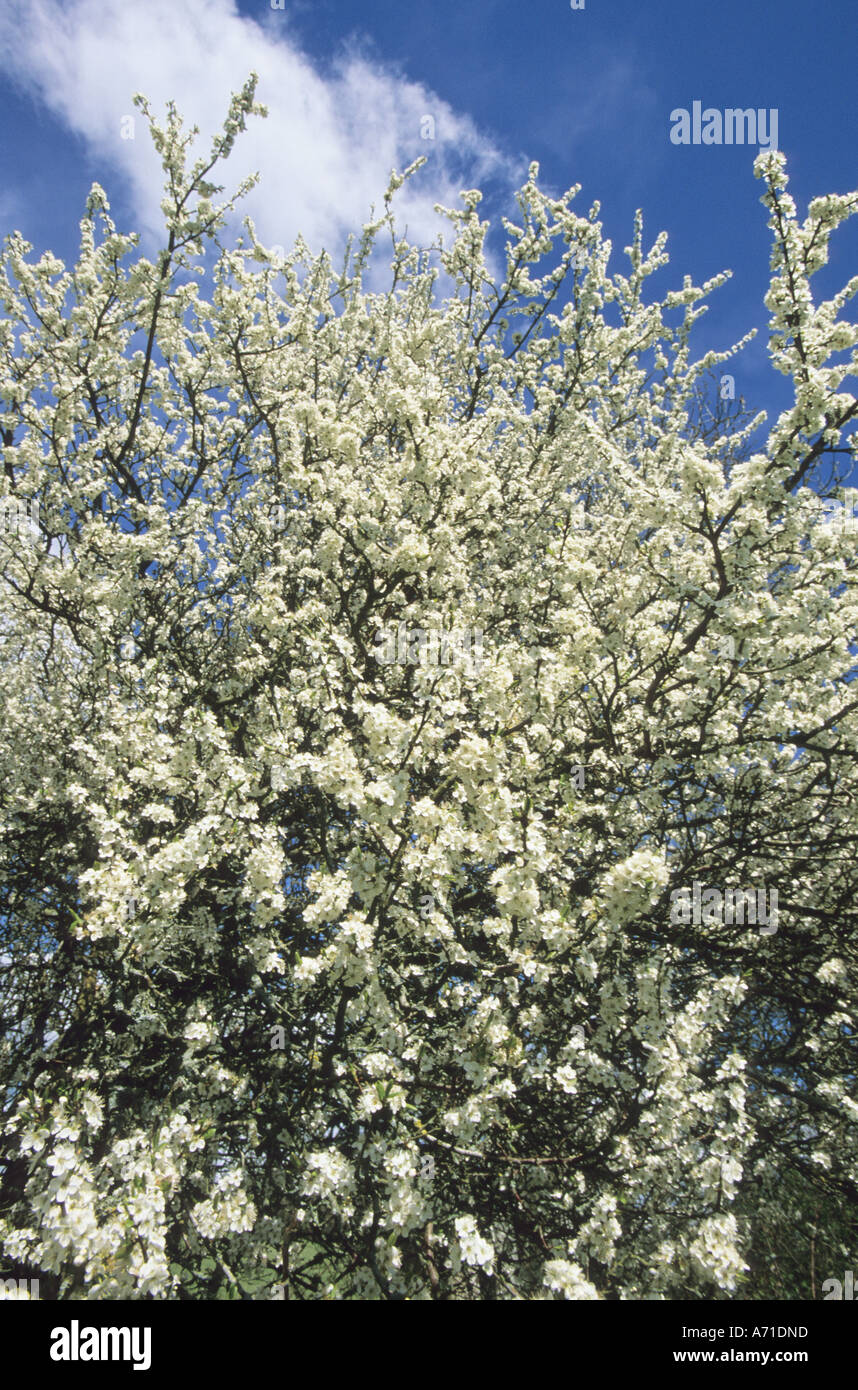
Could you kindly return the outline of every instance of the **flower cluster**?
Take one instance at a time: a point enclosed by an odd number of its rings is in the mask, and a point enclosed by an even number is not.
[[[652,296],[649,281],[666,263],[663,235],[647,250],[638,217],[625,269],[612,269],[599,221],[540,189],[536,165],[518,194],[500,277],[494,272],[477,190],[466,191],[436,252],[423,253],[398,234],[391,195],[338,270],[303,246],[273,257],[252,229],[228,249],[206,156],[192,164],[176,111],[160,126],[140,99],[166,171],[164,247],[153,261],[113,225],[102,189],[92,189],[73,272],[10,236],[0,264],[0,413],[9,496],[38,498],[41,545],[0,544],[0,715],[0,1010],[0,1248],[60,1298],[213,1297],[276,1283],[294,1298],[706,1298],[741,1287],[755,1212],[789,1175],[847,1194],[858,1164],[853,1077],[858,990],[849,916],[855,895],[858,715],[853,690],[858,561],[851,536],[819,519],[827,456],[854,446],[857,329],[841,312],[858,283],[817,304],[810,283],[856,198],[818,198],[799,222],[778,150],[758,156],[773,240],[769,353],[795,396],[761,443],[761,419],[727,419],[717,439],[695,412],[708,373],[742,346],[693,359],[688,339],[714,281]],[[778,933],[749,932],[727,911],[710,925],[669,907],[686,884],[777,884]],[[253,80],[235,99],[211,157],[224,158],[255,106]],[[440,633],[478,634],[489,661],[443,660]],[[393,233],[393,286],[369,291],[374,246]],[[204,245],[218,254],[204,293],[196,265]]]

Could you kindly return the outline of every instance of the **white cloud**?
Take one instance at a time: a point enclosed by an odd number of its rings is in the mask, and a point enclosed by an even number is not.
[[[466,115],[459,114],[422,84],[408,80],[352,49],[334,57],[330,72],[322,75],[291,37],[286,13],[260,8],[261,23],[239,15],[232,0],[148,0],[138,5],[94,0],[5,0],[0,21],[7,71],[85,140],[91,153],[127,177],[138,227],[146,240],[160,240],[162,173],[145,121],[130,99],[142,90],[159,120],[171,98],[188,126],[197,124],[206,143],[222,125],[231,92],[239,90],[252,70],[260,74],[256,97],[270,109],[268,119],[252,118],[218,177],[229,194],[252,169],[260,172],[260,183],[239,206],[240,215],[251,214],[262,242],[290,247],[299,231],[314,250],[340,251],[346,234],[367,222],[373,202],[379,211],[391,168],[402,169],[422,152],[430,161],[400,191],[395,206],[411,241],[426,245],[436,237],[441,223],[433,211],[434,202],[457,205],[459,191],[498,176],[515,185],[526,166],[508,160]],[[134,116],[135,139],[121,139],[122,117]],[[435,140],[421,138],[421,121],[428,115],[434,120]]]

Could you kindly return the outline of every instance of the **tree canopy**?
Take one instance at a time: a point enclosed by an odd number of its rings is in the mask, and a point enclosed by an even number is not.
[[[574,1299],[754,1296],[755,1253],[780,1199],[838,1214],[858,1197],[855,1080],[858,699],[852,692],[858,607],[856,533],[840,487],[854,454],[856,327],[843,313],[858,283],[817,304],[810,285],[858,194],[817,197],[799,220],[778,150],[756,158],[772,235],[769,356],[795,396],[759,444],[762,416],[698,428],[700,384],[741,346],[692,356],[691,331],[724,276],[651,297],[649,279],[667,263],[664,233],[646,251],[640,214],[620,274],[597,217],[541,190],[532,165],[497,273],[477,190],[464,191],[436,248],[414,247],[396,231],[394,174],[381,212],[349,246],[340,268],[300,243],[284,257],[261,246],[252,223],[232,246],[212,173],[258,107],[251,77],[205,158],[171,106],[162,125],[138,97],[164,166],[164,245],[153,260],[114,225],[103,189],[92,186],[74,269],[9,235],[0,267],[1,497],[37,519],[0,530],[0,1006],[3,1018],[0,1237],[6,1261],[66,1299],[250,1297],[278,1285],[292,1298]],[[370,288],[389,235],[390,287]]]

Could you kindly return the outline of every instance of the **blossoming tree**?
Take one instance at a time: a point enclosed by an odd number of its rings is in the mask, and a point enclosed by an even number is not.
[[[756,1193],[768,1211],[785,1174],[854,1202],[858,704],[853,689],[858,560],[837,485],[851,446],[858,330],[842,313],[858,282],[818,305],[810,289],[833,231],[858,205],[855,196],[818,197],[799,221],[779,152],[758,157],[773,238],[769,353],[795,395],[756,452],[762,419],[711,439],[691,429],[691,405],[703,377],[736,349],[691,357],[690,332],[718,278],[649,299],[647,282],[666,262],[664,235],[646,252],[638,217],[626,274],[612,273],[599,222],[540,190],[533,165],[496,275],[476,190],[465,192],[439,248],[421,252],[395,232],[393,176],[383,208],[337,270],[301,244],[283,258],[260,246],[252,224],[230,250],[210,173],[258,107],[253,78],[236,98],[210,156],[196,160],[174,108],[160,125],[139,97],[165,168],[165,245],[154,262],[112,224],[103,190],[92,187],[74,270],[11,235],[2,258],[0,348],[3,502],[37,504],[37,525],[0,534],[2,770],[0,1242],[7,1267],[36,1274],[60,1298],[255,1296],[278,1285],[289,1298],[554,1298],[727,1296],[742,1289]],[[777,931],[701,911],[676,921],[671,894],[776,889]],[[378,661],[378,632],[480,632],[481,662],[426,660],[444,642],[405,644],[399,660]],[[390,289],[368,288],[386,233],[392,236]]]

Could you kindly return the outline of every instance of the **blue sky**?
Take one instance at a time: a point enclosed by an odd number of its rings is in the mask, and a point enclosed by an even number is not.
[[[19,228],[35,246],[73,260],[84,199],[94,178],[104,185],[120,228],[140,230],[150,253],[158,241],[160,171],[138,112],[132,140],[120,135],[135,89],[147,93],[159,115],[168,96],[207,133],[219,127],[230,94],[256,68],[270,119],[253,124],[222,173],[230,190],[253,167],[262,181],[246,203],[263,241],[289,246],[299,230],[315,248],[340,249],[347,229],[359,227],[383,192],[389,170],[425,153],[429,162],[403,191],[399,204],[410,235],[426,244],[437,231],[434,201],[452,205],[465,186],[485,190],[484,214],[515,213],[510,198],[532,158],[540,161],[541,179],[555,193],[580,182],[577,210],[585,213],[596,199],[620,269],[636,207],[644,208],[646,243],[666,228],[672,264],[650,283],[659,295],[690,273],[698,282],[728,267],[734,278],[714,295],[697,340],[698,350],[727,347],[754,325],[759,335],[733,368],[738,393],[773,416],[788,403],[787,385],[766,365],[766,308],[770,235],[752,167],[757,145],[673,145],[669,113],[699,100],[705,106],[777,109],[778,131],[801,216],[810,197],[858,186],[855,99],[855,9],[852,0],[720,0],[586,0],[582,11],[566,0],[405,3],[400,0],[298,0],[279,11],[266,0],[151,0],[131,6],[118,0],[4,0],[0,29],[6,60],[0,96],[0,228]],[[835,234],[830,264],[817,280],[818,295],[833,293],[858,267],[858,222]],[[421,138],[427,114],[435,121],[435,139]]]

